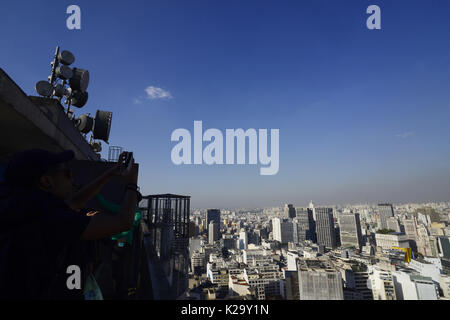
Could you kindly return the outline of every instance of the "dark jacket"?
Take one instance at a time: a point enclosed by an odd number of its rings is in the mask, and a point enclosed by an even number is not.
[[[65,281],[69,275],[65,272],[68,266],[74,264],[78,265],[83,264],[83,243],[79,238],[89,222],[90,218],[85,216],[84,212],[76,212],[71,209],[60,199],[48,193],[38,190],[17,188],[12,190],[2,185],[0,189],[0,298],[5,299],[66,299],[83,297],[81,290],[75,291],[69,291],[65,285]]]

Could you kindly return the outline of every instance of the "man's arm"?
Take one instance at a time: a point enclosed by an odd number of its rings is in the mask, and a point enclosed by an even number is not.
[[[99,193],[104,186],[109,180],[112,177],[119,174],[122,169],[124,158],[125,160],[125,155],[123,152],[119,157],[118,163],[113,167],[109,169],[100,176],[77,192],[72,198],[66,201],[66,202],[73,210],[77,211],[85,206],[89,200]]]
[[[92,217],[87,227],[81,236],[81,240],[97,240],[123,232],[128,230],[132,227],[136,210],[137,202],[137,196],[135,192],[129,189],[127,189],[124,202],[120,213],[115,215],[110,215],[103,212]]]
[[[137,192],[127,188],[120,212],[117,214],[113,215],[102,213],[94,215],[85,230],[81,236],[81,240],[95,240],[100,239],[120,233],[129,230],[133,224],[137,206]],[[127,184],[137,184],[137,168],[133,167],[131,172],[124,177]]]

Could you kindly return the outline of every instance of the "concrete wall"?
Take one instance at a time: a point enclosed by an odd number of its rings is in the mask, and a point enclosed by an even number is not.
[[[29,97],[22,90],[1,68],[0,71],[0,162],[6,162],[15,152],[35,148],[40,148],[55,152],[61,151],[67,149],[73,150],[77,159],[92,160],[100,160],[99,156],[95,153],[78,130],[74,126],[72,121],[68,119],[64,112],[64,108],[56,99],[52,99],[37,97]]]

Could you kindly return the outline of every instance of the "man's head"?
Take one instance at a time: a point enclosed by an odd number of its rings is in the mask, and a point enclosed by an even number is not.
[[[40,149],[34,149],[16,153],[10,161],[5,171],[5,181],[10,187],[33,188],[37,188],[55,195],[64,200],[69,198],[73,189],[71,173],[66,163],[74,158],[74,153],[70,150],[59,153],[54,153]]]

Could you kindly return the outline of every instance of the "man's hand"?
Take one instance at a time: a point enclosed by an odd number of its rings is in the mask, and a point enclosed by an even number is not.
[[[119,157],[116,165],[112,167],[109,171],[110,174],[118,176],[118,175],[122,175],[123,171],[125,170],[124,166],[124,162],[126,158],[126,152],[122,152]]]
[[[131,167],[130,171],[126,171],[125,165],[125,161],[127,154],[127,152],[122,152],[119,157],[118,161],[116,165],[110,169],[109,173],[113,175],[119,176],[119,175],[123,177],[126,183],[132,183],[137,184],[137,169],[133,167],[134,163],[134,158],[132,158],[131,163]]]
[[[138,171],[136,167],[134,167],[134,159],[135,158],[131,159],[131,168],[129,171],[125,171],[122,175],[126,183],[128,184],[132,183],[133,184],[137,184],[138,175]]]

